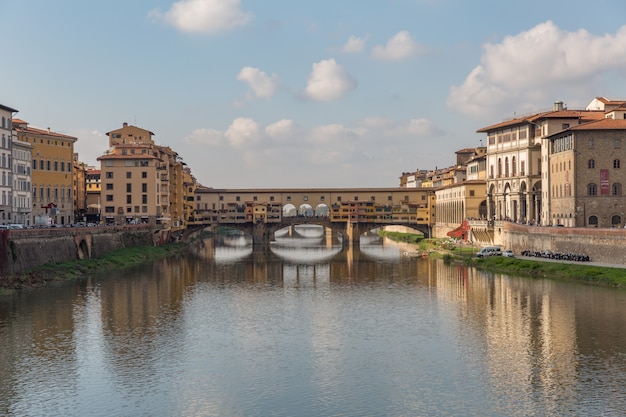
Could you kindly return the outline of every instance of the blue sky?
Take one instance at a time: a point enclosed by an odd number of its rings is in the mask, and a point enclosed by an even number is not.
[[[278,0],[104,0],[0,0],[5,53],[0,68],[0,103],[20,110],[15,116],[35,126],[78,137],[76,148],[81,160],[93,165],[108,146],[107,132],[121,127],[124,122],[153,131],[155,141],[178,152],[201,184],[217,188],[330,187],[395,187],[402,172],[454,165],[456,149],[479,146],[482,138],[475,130],[515,116],[548,109],[558,99],[571,108],[582,108],[595,97],[626,98],[626,3],[622,0],[595,1],[409,0],[318,0],[313,2]]]

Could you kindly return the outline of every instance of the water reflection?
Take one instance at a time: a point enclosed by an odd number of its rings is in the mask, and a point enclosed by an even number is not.
[[[111,276],[92,276],[74,284],[0,298],[0,415],[14,416],[145,415],[259,416],[468,415],[548,415],[621,415],[626,405],[626,292],[544,280],[535,280],[481,272],[467,267],[403,255],[408,249],[363,235],[360,247],[343,247],[338,239],[310,234],[306,237],[281,235],[268,247],[254,248],[239,238],[198,241],[188,257],[171,258]]]

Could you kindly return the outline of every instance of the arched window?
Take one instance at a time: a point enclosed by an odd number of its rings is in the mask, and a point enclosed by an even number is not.
[[[507,156],[505,159],[505,177],[509,177],[509,160]]]
[[[588,195],[591,196],[596,196],[597,194],[597,188],[596,184],[592,183],[588,185]]]
[[[512,172],[512,176],[516,176],[517,174],[516,162],[516,158],[514,155],[512,158],[511,166]]]
[[[622,194],[622,188],[620,183],[616,183],[612,184],[612,195],[615,196],[621,196]]]
[[[620,168],[620,161],[619,159],[615,159],[613,162],[613,168]]]
[[[588,224],[591,226],[597,227],[598,223],[598,217],[594,215],[590,215],[588,220]]]
[[[500,157],[498,160],[498,177],[502,177],[502,161]]]
[[[595,160],[593,159],[589,159],[588,164],[588,168],[591,169],[595,168]]]
[[[621,216],[617,215],[613,215],[611,218],[611,223],[612,227],[620,227],[621,223]]]

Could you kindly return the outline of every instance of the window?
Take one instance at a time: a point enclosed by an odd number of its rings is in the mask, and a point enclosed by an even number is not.
[[[40,160],[40,170],[44,170],[44,160]]]
[[[597,194],[597,188],[596,184],[592,183],[588,185],[588,195],[591,196],[596,196]]]
[[[46,168],[49,172],[51,169],[51,162],[52,161],[48,160],[46,162]]]
[[[613,215],[611,218],[611,223],[612,227],[620,227],[621,223],[621,216],[617,215]]]
[[[142,171],[141,176],[141,178],[147,178],[147,173],[146,171]]]
[[[113,172],[109,171],[105,172],[105,178],[110,179],[114,178],[113,177]]]
[[[595,142],[593,138],[590,138],[588,142],[588,147],[591,148],[595,148]]]
[[[502,161],[500,157],[498,160],[498,177],[502,177]]]
[[[132,202],[132,195],[127,195],[126,202],[127,200],[127,204],[131,204]]]
[[[106,201],[113,201],[113,195],[111,194],[107,194],[106,197]]]
[[[598,217],[594,215],[593,215],[589,217],[588,223],[590,226],[594,226],[597,227],[598,223]]]
[[[126,186],[126,191],[127,193],[131,193],[132,191],[132,185],[131,183],[127,183]]]
[[[525,161],[521,161],[520,166],[520,171],[521,175],[525,175]]]
[[[594,169],[595,167],[595,161],[594,159],[590,159],[588,162],[588,168],[590,169]]]
[[[236,201],[239,202],[240,202],[240,196],[236,196]]]
[[[562,130],[568,129],[570,127],[569,123],[563,123],[562,126]]]
[[[142,183],[142,192],[145,193],[147,192],[147,183]]]
[[[612,195],[615,196],[621,196],[622,194],[622,188],[620,183],[614,183],[612,186]]]
[[[515,156],[512,157],[511,166],[512,176],[516,176],[517,175],[517,171],[516,164],[517,163],[516,158]]]
[[[142,204],[146,204],[148,203],[147,199],[147,195],[145,194],[143,194],[142,197]]]
[[[618,138],[614,140],[614,148],[616,149],[620,149],[621,147],[621,139]]]
[[[59,170],[59,166],[58,161],[54,161],[54,171],[58,171]]]
[[[105,190],[113,190],[113,184],[111,183],[107,183],[105,188],[107,189]]]
[[[105,206],[105,213],[114,213],[115,211],[114,206]]]
[[[471,197],[475,196],[475,190],[469,190],[469,196]]]
[[[620,161],[619,159],[615,159],[613,162],[613,168],[620,168]]]
[[[132,178],[132,172],[126,172],[126,178],[128,179]]]

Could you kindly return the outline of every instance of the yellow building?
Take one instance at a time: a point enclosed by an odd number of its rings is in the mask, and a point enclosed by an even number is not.
[[[57,224],[71,224],[74,220],[73,169],[74,153],[74,144],[78,138],[53,132],[49,128],[45,130],[31,127],[24,121],[20,119],[13,119],[13,125],[16,131],[18,140],[32,144],[32,186],[33,206],[31,214],[32,218],[32,224],[52,223]]]
[[[87,222],[95,223],[99,223],[101,219],[101,170],[93,167],[87,167],[85,174],[86,200],[86,218]]]
[[[86,220],[87,199],[86,190],[86,172],[87,168],[85,163],[80,162],[78,158],[77,152],[74,156],[73,167],[74,171],[73,181],[74,207],[75,221],[77,222]]]

